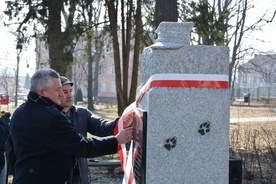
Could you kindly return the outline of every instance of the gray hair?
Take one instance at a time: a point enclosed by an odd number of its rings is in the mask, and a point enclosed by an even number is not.
[[[59,73],[54,70],[50,68],[45,68],[37,70],[31,78],[31,82],[30,91],[35,92],[39,92],[37,91],[41,89],[45,90],[48,90],[53,84],[51,78],[58,78],[59,80],[60,76]]]

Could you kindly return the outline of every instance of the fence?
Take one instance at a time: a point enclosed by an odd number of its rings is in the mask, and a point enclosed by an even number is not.
[[[250,98],[253,98],[258,100],[263,99],[265,99],[276,98],[276,86],[268,86],[266,87],[242,87],[234,88],[234,96],[237,100],[238,99],[244,98],[244,94],[249,93],[250,93]]]

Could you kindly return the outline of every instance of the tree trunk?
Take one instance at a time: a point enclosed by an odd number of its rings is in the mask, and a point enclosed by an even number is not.
[[[94,62],[95,63],[94,68],[94,72],[93,77],[94,75],[94,79],[93,82],[94,80],[93,90],[93,94],[95,98],[94,99],[94,105],[96,100],[97,102],[98,97],[99,83],[99,69],[100,59],[101,58],[97,57]]]
[[[155,23],[156,29],[162,21],[177,22],[178,20],[177,0],[156,0],[155,11]]]
[[[129,0],[126,2],[122,0],[120,1],[122,10],[126,9],[121,15],[121,23],[122,27],[121,32],[121,42],[119,45],[118,38],[118,25],[117,21],[118,7],[118,1],[110,1],[106,0],[106,1],[110,23],[110,28],[112,37],[113,45],[114,58],[115,74],[115,78],[117,94],[118,115],[121,115],[124,109],[131,103],[135,100],[135,95],[137,86],[138,70],[138,65],[140,48],[141,28],[141,0],[136,1],[137,3],[135,18],[135,24],[136,25],[132,24],[135,7],[134,8],[133,0]],[[129,75],[130,69],[129,65],[130,59],[130,52],[132,47],[134,47],[134,53],[132,73],[131,88],[128,87],[129,81]],[[135,40],[134,39],[135,44],[132,44],[131,39],[133,35],[133,31],[134,32]],[[120,58],[120,51],[122,52],[122,58]],[[132,30],[135,26],[136,29],[135,32]],[[120,49],[120,45],[123,47]],[[123,68],[121,71],[121,65]]]
[[[114,2],[112,1],[106,1],[106,2],[108,9],[108,14],[110,22],[110,26],[112,38],[113,46],[114,63],[115,69],[115,81],[117,93],[117,99],[118,111],[118,115],[121,115],[123,111],[123,108],[126,107],[126,103],[124,100],[124,94],[122,89],[121,76],[120,54],[120,52],[117,29],[118,26],[117,21],[117,13]]]
[[[61,22],[61,10],[63,5],[63,1],[58,1],[50,0],[48,1],[49,9],[48,30],[49,51],[49,59],[50,67],[52,68],[61,74],[65,76],[67,67],[64,67],[63,62],[63,50],[62,43]]]
[[[87,44],[88,61],[88,81],[87,79],[88,85],[87,94],[88,102],[88,107],[86,107],[90,110],[94,110],[95,109],[93,103],[93,83],[92,72],[93,72],[92,68],[93,58],[91,52],[92,54],[92,40],[91,35],[92,34],[88,33],[87,40],[87,42],[88,46]]]
[[[135,21],[136,26],[135,35],[134,54],[133,62],[132,75],[131,85],[130,92],[129,100],[129,104],[135,101],[137,85],[138,81],[139,62],[140,50],[141,41],[142,29],[142,21],[141,8],[142,0],[137,0],[137,7]]]
[[[100,62],[103,46],[103,44],[98,42],[101,42],[101,40],[95,40],[96,43],[95,44],[96,52],[93,58],[94,58],[93,61],[95,63],[94,65],[93,82],[94,82],[93,89],[93,98],[94,96],[93,102],[95,105],[95,102],[98,98],[98,93],[99,77],[99,68]],[[95,31],[95,35],[98,37],[99,36],[97,28]]]

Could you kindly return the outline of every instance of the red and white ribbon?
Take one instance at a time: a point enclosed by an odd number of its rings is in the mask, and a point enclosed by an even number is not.
[[[156,87],[161,87],[182,88],[224,88],[224,89],[228,88],[228,79],[229,81],[228,75],[205,74],[204,74],[153,74],[149,79],[145,85],[140,89],[140,92],[137,99],[136,100],[136,105],[138,106],[144,95],[149,89]]]
[[[149,79],[145,85],[140,89],[135,102],[134,102],[125,109],[121,117],[117,126],[119,133],[123,129],[123,125],[122,118],[125,114],[135,111],[135,109],[139,104],[148,90],[152,88],[158,88],[162,87],[171,88],[213,88],[228,89],[228,79],[229,81],[228,75],[208,74],[153,74]],[[134,157],[137,153],[137,149],[133,147],[133,139],[131,142],[130,149],[127,156],[126,149],[125,145],[119,145],[118,151],[120,156],[121,163],[122,169],[124,172],[124,176],[122,184],[135,184],[135,181],[133,171]]]
[[[122,117],[130,112],[133,112],[136,107],[134,102],[126,108],[123,113],[117,124],[117,125],[114,131],[114,135],[115,135],[119,132],[120,132],[124,129],[123,124],[123,120],[124,118]],[[118,151],[120,158],[121,166],[124,172],[125,172],[126,164],[126,148],[125,144],[120,144],[122,145],[118,145]]]
[[[122,184],[135,184],[135,180],[133,174],[134,154],[133,155],[134,150],[137,150],[135,146],[135,149],[133,145],[133,139],[130,144],[130,149],[129,147],[128,155],[127,153],[125,144],[119,145],[118,146],[118,154],[119,152],[121,166],[124,173],[123,181]],[[127,114],[134,111],[135,111],[136,115],[138,112],[135,110],[136,106],[135,102],[134,102],[126,108],[123,113],[117,125],[118,131],[119,133],[123,128],[123,117]],[[114,133],[116,132],[115,130]],[[137,144],[136,145],[137,147]]]

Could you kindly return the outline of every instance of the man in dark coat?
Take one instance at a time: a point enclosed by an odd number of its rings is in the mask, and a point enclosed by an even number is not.
[[[56,71],[49,68],[44,68],[35,72],[31,79],[31,84],[30,91],[28,95],[28,100],[22,105],[16,109],[11,119],[11,138],[16,159],[15,158],[13,184],[64,184],[70,182],[70,171],[75,157],[93,157],[106,154],[112,154],[116,153],[118,144],[122,144],[131,140],[133,131],[132,128],[126,128],[115,136],[111,136],[100,138],[87,138],[76,132],[70,121],[61,111],[62,110],[60,98],[64,96],[61,86],[60,77]]]
[[[62,110],[65,114],[70,120],[72,124],[76,129],[76,131],[80,133],[85,137],[87,137],[87,133],[91,133],[89,134],[100,137],[106,136],[113,135],[115,129],[119,118],[115,118],[115,119],[111,121],[107,121],[99,117],[95,116],[92,112],[85,108],[79,107],[73,105],[73,93],[72,95],[73,88],[73,84],[70,80],[63,76],[61,76],[61,80],[63,92],[64,92],[64,96],[61,100],[61,104],[64,108]],[[87,158],[77,158],[77,164],[75,165],[73,182],[74,184],[78,183],[83,184],[89,184],[89,176],[88,178],[89,170],[88,165]],[[123,122],[125,127],[129,126],[132,121],[133,117],[133,113],[130,113],[122,118],[124,118]]]

